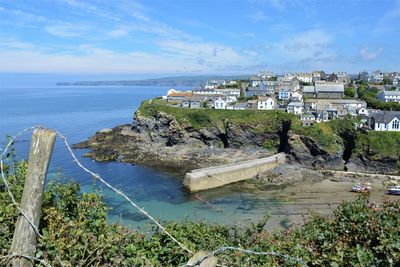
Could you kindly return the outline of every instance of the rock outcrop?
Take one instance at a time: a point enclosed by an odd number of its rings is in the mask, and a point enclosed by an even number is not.
[[[221,123],[212,122],[206,127],[194,127],[188,123],[178,122],[175,117],[163,111],[159,111],[149,116],[142,116],[139,111],[135,113],[133,123],[99,131],[86,141],[75,145],[76,148],[90,148],[89,152],[84,155],[99,161],[113,161],[118,160],[123,162],[136,163],[161,168],[169,168],[184,172],[193,169],[235,162],[263,157],[280,152],[287,153],[289,162],[299,164],[307,168],[333,170],[346,170],[359,172],[396,173],[396,159],[388,158],[377,160],[373,160],[366,154],[361,155],[352,153],[355,145],[351,142],[343,141],[337,143],[338,149],[334,152],[330,152],[325,149],[309,136],[299,134],[291,130],[289,121],[282,121],[281,127],[274,132],[265,132],[251,124],[236,124],[226,120]],[[344,136],[354,133],[340,133]],[[266,143],[274,145],[265,146]]]

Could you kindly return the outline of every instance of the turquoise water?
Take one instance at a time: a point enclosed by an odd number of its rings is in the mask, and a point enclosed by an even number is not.
[[[0,142],[3,149],[6,134],[14,135],[22,129],[35,125],[40,125],[56,129],[63,133],[68,139],[71,144],[85,140],[97,130],[131,122],[133,114],[143,100],[166,94],[168,87],[46,87],[18,88],[8,87],[0,87]],[[182,186],[182,175],[178,173],[165,172],[136,165],[112,162],[108,163],[99,163],[83,157],[84,150],[74,150],[82,163],[90,169],[99,174],[113,185],[121,189],[136,202],[154,216],[162,220],[206,220],[211,222],[236,223],[258,218],[269,212],[271,207],[276,207],[278,202],[267,194],[260,192],[256,193],[245,190],[238,184],[193,195],[186,192]],[[50,167],[50,174],[55,173],[59,168],[68,177],[79,182],[83,191],[93,191],[93,181],[91,177],[76,166],[66,149],[58,139],[55,146]],[[111,221],[116,221],[132,227],[140,226],[147,227],[147,220],[125,201],[106,188],[102,188],[101,191],[107,204],[113,209],[109,213]],[[27,158],[30,142],[30,133],[16,142],[16,148],[19,157]],[[197,196],[208,202],[198,201]]]

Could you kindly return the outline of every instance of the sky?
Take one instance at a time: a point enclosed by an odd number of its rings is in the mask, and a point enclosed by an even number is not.
[[[65,0],[0,0],[0,73],[68,74],[115,75],[129,74],[135,77],[146,77],[154,75],[247,74],[265,70],[281,72],[324,70],[328,72],[346,71],[353,74],[365,70],[400,71],[400,0],[222,0]]]

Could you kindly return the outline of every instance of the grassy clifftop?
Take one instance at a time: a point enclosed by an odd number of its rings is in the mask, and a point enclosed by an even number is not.
[[[268,132],[277,132],[281,126],[283,121],[290,121],[300,127],[300,122],[294,115],[279,111],[268,111],[246,110],[226,110],[204,109],[194,109],[180,108],[167,105],[164,101],[155,99],[148,101],[144,101],[138,110],[142,116],[149,117],[153,116],[160,112],[164,112],[175,117],[178,122],[192,127],[196,129],[205,128],[215,125],[225,125],[227,122],[235,124],[239,124],[249,126],[257,131]]]
[[[355,125],[357,119],[351,118],[347,118],[340,120],[333,120],[328,122],[316,124],[308,127],[302,126],[301,122],[296,116],[280,111],[238,110],[193,109],[187,109],[175,107],[166,104],[165,101],[155,99],[148,101],[144,101],[141,105],[139,109],[140,114],[145,117],[150,117],[154,116],[160,112],[164,112],[175,117],[178,122],[183,125],[190,126],[196,129],[207,128],[217,125],[224,127],[227,123],[248,127],[255,133],[278,133],[281,129],[284,122],[290,122],[290,129],[293,133],[302,135],[313,139],[319,147],[330,153],[335,153],[342,152],[347,146],[354,150],[355,155],[367,155],[373,159],[392,158],[400,158],[400,133],[396,132],[363,132],[356,130]]]

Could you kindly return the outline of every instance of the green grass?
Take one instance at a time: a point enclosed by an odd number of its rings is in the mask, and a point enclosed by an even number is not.
[[[367,133],[360,133],[357,135],[357,139],[355,152],[359,155],[365,154],[369,156],[373,159],[392,158],[400,158],[400,132],[381,132],[371,131]]]
[[[283,121],[299,120],[294,116],[281,111],[269,111],[247,110],[227,110],[205,109],[191,109],[174,107],[167,105],[165,101],[159,100],[153,100],[151,101],[144,101],[140,106],[139,111],[142,116],[150,117],[160,112],[164,112],[175,117],[178,122],[184,125],[199,129],[205,127],[219,126],[222,127],[228,123],[252,126],[255,132],[276,133],[280,128]]]
[[[164,112],[175,117],[178,122],[183,126],[188,126],[196,129],[218,127],[224,128],[228,124],[234,124],[238,126],[247,127],[256,134],[277,134],[280,130],[284,121],[291,121],[291,131],[295,133],[310,137],[322,148],[330,153],[337,153],[342,151],[344,141],[343,132],[352,133],[356,138],[356,145],[355,154],[361,154],[366,153],[374,158],[379,159],[385,157],[400,157],[400,133],[390,132],[374,132],[372,131],[367,134],[355,131],[354,125],[358,119],[349,118],[334,120],[305,127],[298,118],[291,114],[280,111],[237,110],[194,109],[181,108],[168,105],[165,101],[156,99],[149,101],[144,101],[139,109],[141,115],[148,117],[153,116],[160,112]],[[266,140],[262,146],[267,149],[276,148],[278,140]]]

